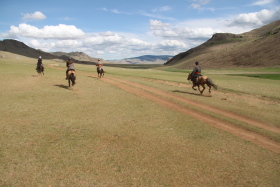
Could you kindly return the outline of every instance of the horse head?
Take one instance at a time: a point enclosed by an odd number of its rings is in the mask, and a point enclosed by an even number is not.
[[[190,80],[192,78],[192,74],[190,72],[187,79],[188,80]]]

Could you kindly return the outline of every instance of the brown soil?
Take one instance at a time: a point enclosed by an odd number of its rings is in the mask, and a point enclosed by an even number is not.
[[[201,102],[194,101],[183,97],[148,86],[123,79],[110,77],[106,76],[107,77],[100,79],[105,82],[116,86],[128,92],[136,95],[143,98],[148,99],[159,104],[160,105],[185,114],[203,122],[221,130],[225,131],[245,140],[249,141],[258,145],[273,152],[280,153],[280,143],[274,141],[255,132],[249,131],[228,122],[213,117],[201,112],[195,111],[185,106],[183,106],[169,99],[172,99],[188,105],[197,106],[195,107],[202,110],[206,110],[217,114],[223,116],[237,120],[272,132],[280,134],[280,129],[269,124],[264,123],[257,120],[227,111],[211,106],[205,104]],[[78,74],[83,74],[88,76],[97,77],[96,75],[80,72]],[[51,66],[50,67],[58,69],[63,69]]]

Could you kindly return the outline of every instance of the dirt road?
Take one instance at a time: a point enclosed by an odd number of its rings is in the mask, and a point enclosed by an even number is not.
[[[200,109],[205,111],[205,110],[216,114],[220,116],[224,116],[228,118],[231,118],[262,129],[275,133],[280,134],[280,129],[269,124],[264,123],[252,118],[247,117],[228,111],[223,110],[212,106],[206,105],[205,103],[194,101],[190,99],[168,92],[155,88],[134,82],[118,78],[111,77],[106,75],[106,77],[100,80],[118,87],[128,92],[136,95],[143,98],[148,99],[159,104],[163,106],[182,113],[201,121],[214,127],[220,129],[224,131],[232,134],[242,139],[249,141],[273,152],[280,153],[280,143],[276,142],[255,132],[249,131],[245,129],[223,120],[215,118],[199,111]],[[98,76],[87,73],[79,72],[79,74],[83,74],[87,76],[96,77]],[[195,111],[187,107],[185,107],[190,105],[194,106],[199,109]],[[53,68],[60,69],[60,68],[49,66]],[[184,106],[178,103],[186,104]]]

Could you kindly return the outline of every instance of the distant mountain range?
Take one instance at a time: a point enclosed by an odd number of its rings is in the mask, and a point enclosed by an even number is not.
[[[174,66],[180,69],[192,69],[195,61],[199,61],[203,68],[220,69],[218,68],[263,67],[280,67],[280,20],[269,24],[262,27],[243,34],[219,33],[215,34],[206,42],[196,47],[182,53],[180,53],[174,56],[164,55],[147,55],[119,60],[106,61],[102,59],[102,63],[138,64],[163,64],[169,66]],[[32,48],[22,42],[15,40],[6,39],[0,42],[0,51],[4,51],[33,58],[37,58],[41,56],[45,59],[58,59],[67,60],[70,56],[76,63],[95,64],[98,59],[89,56],[82,52],[70,52],[72,53],[58,52],[49,53]]]
[[[67,56],[75,59],[80,61],[84,61],[97,62],[98,60],[98,58],[95,58],[91,57],[88,55],[82,52],[72,52],[68,53],[64,52],[52,52],[50,53],[56,56]],[[99,59],[103,61],[105,60]]]
[[[65,61],[70,57],[72,58],[75,63],[94,64],[98,63],[98,58],[94,58],[82,52],[72,52],[68,53],[64,52],[52,52],[48,53],[41,50],[35,49],[28,46],[22,42],[15,40],[10,39],[6,39],[2,41],[0,41],[0,51],[5,51],[16,54],[32,58],[37,58],[41,55],[43,59],[58,59],[65,60]],[[119,60],[105,61],[107,60],[100,59],[102,63],[110,63],[141,64],[162,64],[166,62],[168,58],[172,57],[173,56],[164,55],[160,56],[146,55],[144,56],[143,56],[131,58]]]
[[[111,60],[110,62],[122,64],[163,64],[168,60],[174,56],[166,55],[143,55],[143,56],[128,58],[123,59],[119,60]]]

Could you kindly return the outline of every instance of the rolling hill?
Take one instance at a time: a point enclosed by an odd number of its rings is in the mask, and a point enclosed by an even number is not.
[[[96,64],[98,60],[97,58],[93,58],[81,52],[63,53],[65,52],[49,53],[45,52],[41,50],[35,49],[28,46],[22,42],[15,40],[10,39],[6,39],[2,41],[0,41],[0,51],[3,51],[32,58],[37,58],[41,55],[43,59],[58,59],[66,61],[69,57],[71,57],[75,63],[88,64]],[[107,61],[102,60],[103,63]]]
[[[45,59],[54,59],[58,58],[58,57],[49,53],[39,50],[37,50],[28,46],[22,42],[15,40],[10,39],[6,39],[2,41],[0,41],[0,51],[4,51],[20,55],[32,58],[37,58],[40,56],[41,56]]]
[[[65,56],[70,57],[79,61],[84,61],[97,63],[98,62],[98,58],[94,58],[82,52],[72,52],[68,53],[64,52],[51,52],[51,54],[58,56]],[[106,60],[100,59],[102,63],[109,63]]]
[[[214,69],[225,68],[252,67],[271,67],[280,66],[280,20],[269,24],[262,27],[243,34],[219,33],[213,35],[211,39],[200,45],[185,52],[178,54],[168,61],[165,65],[171,66],[175,66],[180,69],[188,69],[193,67],[195,61],[199,61],[204,68],[210,68]]]

